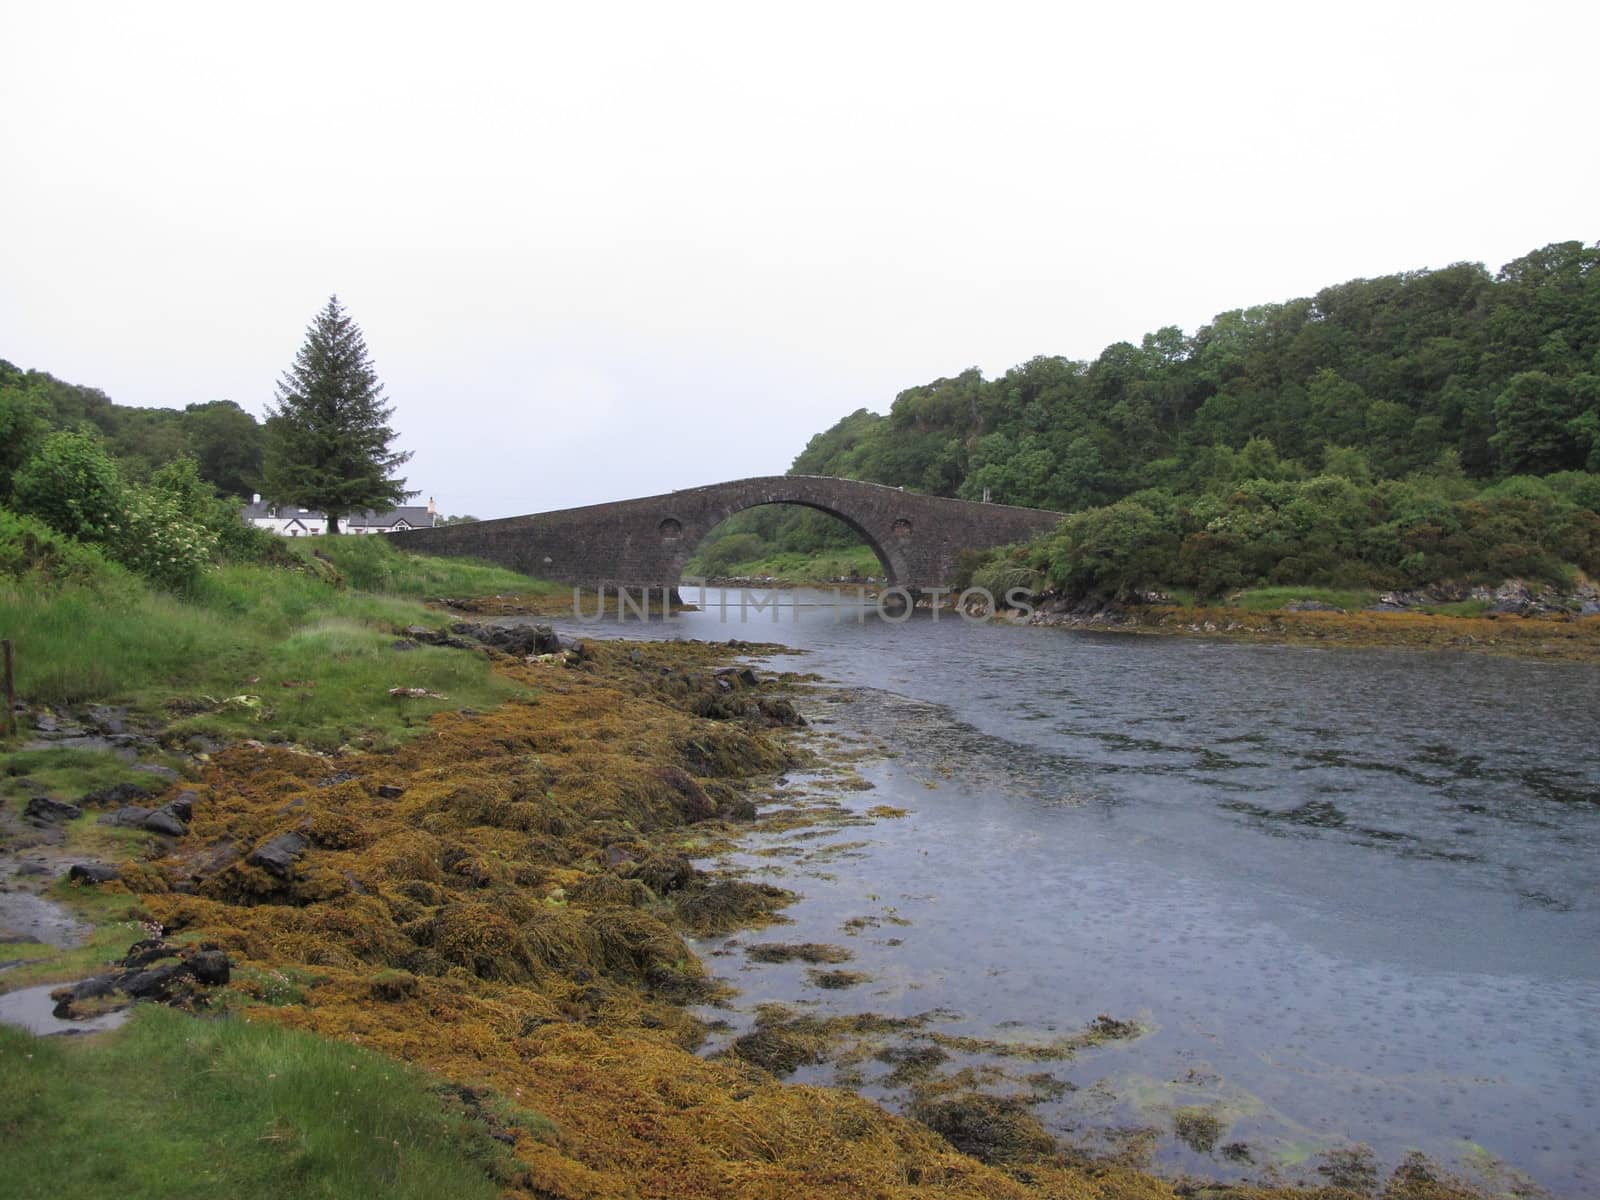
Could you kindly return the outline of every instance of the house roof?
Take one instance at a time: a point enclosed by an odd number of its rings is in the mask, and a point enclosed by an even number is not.
[[[325,520],[325,514],[317,510],[310,510],[288,505],[274,505],[263,500],[246,503],[243,507],[242,515],[246,520],[269,519],[287,520],[294,518],[305,520]]]
[[[379,512],[370,510],[350,514],[344,519],[348,528],[391,528],[403,521],[411,527],[432,527],[435,518],[426,505],[400,507]],[[245,520],[280,520],[323,521],[327,518],[322,511],[305,509],[287,505],[274,505],[264,501],[251,501],[243,506],[242,514]]]
[[[433,526],[434,518],[426,505],[420,506],[404,506],[382,512],[368,511],[350,514],[346,523],[353,528],[390,528],[403,521],[412,527]]]

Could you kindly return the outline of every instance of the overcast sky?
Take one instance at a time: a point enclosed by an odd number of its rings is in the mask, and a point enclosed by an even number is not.
[[[897,390],[978,365],[990,376],[1040,353],[1084,357],[1168,323],[1191,332],[1218,311],[1303,295],[1344,279],[1473,260],[1498,266],[1548,241],[1600,238],[1595,72],[1600,6],[1585,4],[832,4],[149,4],[0,1],[0,358],[103,390],[120,404],[174,406],[226,397],[259,415],[318,309],[336,291],[361,326],[391,400],[411,483],[449,512],[503,516],[785,470],[810,436],[862,405],[884,412]]]

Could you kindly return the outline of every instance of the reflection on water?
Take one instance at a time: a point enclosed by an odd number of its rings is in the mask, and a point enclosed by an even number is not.
[[[660,623],[588,626],[588,634],[789,642],[814,652],[803,666],[848,687],[807,701],[819,729],[887,745],[890,755],[860,767],[874,787],[849,802],[907,807],[911,816],[848,831],[850,850],[808,859],[828,842],[756,838],[738,861],[804,893],[783,940],[846,943],[871,982],[839,991],[819,989],[798,963],[750,964],[737,953],[712,959],[743,991],[741,1009],[772,999],[812,1001],[820,1012],[961,1013],[942,1027],[985,1036],[1004,1029],[1073,1032],[1101,1013],[1139,1017],[1150,1033],[1049,1067],[1066,1089],[1036,1110],[1067,1138],[1102,1147],[1130,1123],[1170,1130],[1179,1111],[1205,1106],[1227,1130],[1207,1151],[1167,1137],[1161,1162],[1214,1175],[1250,1174],[1269,1162],[1295,1167],[1345,1138],[1369,1144],[1390,1164],[1415,1147],[1450,1163],[1497,1155],[1562,1196],[1600,1194],[1595,1057],[1600,1047],[1600,758],[1595,745],[1600,669],[1473,656],[1255,646],[929,621],[835,620],[836,612],[797,606],[742,624],[707,611]],[[863,1090],[893,1093],[870,1069],[858,1078]],[[1220,1152],[1243,1144],[1249,1164]]]

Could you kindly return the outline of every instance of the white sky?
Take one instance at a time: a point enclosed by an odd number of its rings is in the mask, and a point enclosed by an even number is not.
[[[580,4],[117,4],[0,0],[0,357],[106,391],[117,403],[174,406],[226,397],[259,414],[317,310],[336,291],[362,327],[395,411],[411,483],[449,512],[509,515],[785,470],[809,436],[862,405],[884,412],[896,391],[977,364],[990,376],[1042,352],[1084,357],[1168,323],[1191,332],[1218,311],[1302,295],[1343,279],[1470,260],[1499,265],[1549,241],[1600,238],[1596,71],[1600,6],[1592,3],[1304,4]]]

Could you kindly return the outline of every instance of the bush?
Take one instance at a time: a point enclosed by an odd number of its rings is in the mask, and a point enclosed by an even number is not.
[[[34,454],[16,473],[13,480],[13,505],[18,511],[36,516],[60,532],[84,541],[104,542],[123,509],[125,488],[115,466],[94,435],[84,432],[58,431],[47,436]]]
[[[108,551],[121,563],[162,587],[180,589],[192,586],[210,560],[217,538],[209,530],[186,515],[174,497],[153,488],[129,488],[124,495],[124,511],[120,520],[108,530]]]
[[[28,576],[44,584],[103,585],[124,580],[119,570],[96,549],[56,531],[38,519],[0,508],[0,574],[20,580]]]

